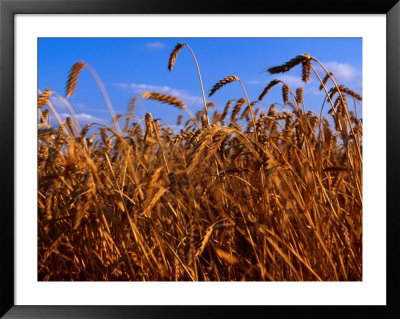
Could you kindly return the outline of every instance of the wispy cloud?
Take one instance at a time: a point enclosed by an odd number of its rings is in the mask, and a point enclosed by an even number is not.
[[[56,96],[55,95],[51,95],[49,101],[53,106],[56,110],[56,111],[60,112],[64,111],[68,109],[66,104],[60,99]]]
[[[76,117],[80,124],[84,124],[83,125],[91,123],[100,123],[104,124],[106,122],[105,120],[91,115],[86,113],[78,113],[77,112]],[[61,113],[60,116],[62,120],[65,120],[66,117],[71,117],[71,114],[67,113]]]
[[[96,123],[107,125],[108,124],[106,120],[101,118],[95,117],[89,114],[85,113],[78,113],[77,112],[76,117],[81,127],[81,128],[87,124]],[[50,113],[50,122],[49,124],[53,127],[58,127],[59,125],[58,121],[52,113]],[[73,116],[69,113],[64,112],[62,113],[58,113],[59,117],[63,123],[67,117],[73,118],[71,117]],[[38,114],[38,121],[40,121],[40,118]]]
[[[49,100],[50,102],[57,112],[61,113],[69,110],[65,102],[56,96],[52,95]],[[71,104],[72,109],[76,112],[88,112],[92,111],[86,104],[78,102],[76,103],[71,103],[71,101],[67,101]]]
[[[294,86],[298,87],[306,85],[305,84],[300,77],[291,75],[283,74],[285,75],[278,75],[277,78],[290,86]]]
[[[340,82],[351,82],[357,80],[361,74],[361,72],[351,65],[346,63],[342,63],[335,61],[331,61],[327,62],[322,62],[328,71],[333,72],[336,79]],[[306,87],[314,83],[315,85],[315,81],[319,83],[318,79],[312,74],[311,80],[307,84],[303,82],[300,76],[296,76],[287,74],[282,74],[275,77],[292,86],[298,86]],[[316,70],[320,75],[323,79],[325,73],[320,66],[316,66]],[[308,93],[320,95],[319,94],[318,88],[310,88]]]
[[[174,96],[179,98],[186,103],[194,104],[198,105],[203,103],[203,97],[190,95],[186,90],[182,90],[171,88],[167,86],[157,86],[148,84],[126,83],[113,83],[113,85],[124,89],[133,91],[136,94],[140,94],[147,91],[157,92],[166,94]]]
[[[249,80],[244,82],[247,84],[250,85],[256,85],[262,83],[260,81],[256,80]]]
[[[330,62],[326,62],[322,63],[327,69],[328,71],[333,72],[335,77],[341,82],[342,81],[349,81],[349,82],[355,79],[359,72],[352,65],[344,63],[336,62],[337,61],[332,61]]]
[[[154,50],[162,49],[167,46],[164,43],[157,41],[153,42],[150,42],[146,43],[143,47],[147,49]]]
[[[304,88],[304,92],[305,94],[309,94],[314,95],[321,96],[326,94],[324,90],[319,90],[319,86],[309,86]]]
[[[76,103],[73,103],[72,106],[74,111],[82,111],[80,112],[87,111],[85,112],[90,111],[92,110],[85,104],[83,103],[78,103],[80,102]],[[96,111],[98,111],[97,109]]]

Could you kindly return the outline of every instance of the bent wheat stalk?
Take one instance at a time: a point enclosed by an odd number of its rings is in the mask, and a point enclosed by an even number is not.
[[[198,63],[195,55],[193,51],[189,45],[185,43],[178,43],[172,52],[170,56],[168,68],[170,72],[171,71],[175,63],[176,58],[179,52],[183,47],[187,47],[191,53],[196,65],[197,70],[200,83],[200,84],[204,106],[205,113],[208,125],[209,127],[210,123],[210,120],[209,120],[207,104],[204,91],[204,87],[202,81],[202,79]]]
[[[319,60],[315,58],[310,56],[310,59],[317,62],[326,73],[329,77],[334,85],[335,85],[337,91],[338,91],[341,101],[342,105],[347,105],[344,100],[342,93],[338,85],[335,80],[331,74]],[[353,124],[349,115],[347,107],[344,107],[347,120],[349,122],[350,126],[351,133],[354,135]],[[355,139],[356,147],[359,158],[360,159],[362,165],[362,156],[360,150],[360,146],[357,140],[358,139]],[[318,75],[318,78],[323,86],[325,87],[320,77]],[[315,69],[311,66],[311,67],[313,71],[317,76],[317,73]]]
[[[224,78],[215,84],[211,90],[210,89],[209,97],[213,95],[218,90],[224,86],[230,83],[238,81],[239,82],[244,93],[246,98],[246,101],[250,110],[250,113],[254,131],[255,137],[257,141],[256,124],[254,117],[254,112],[250,100],[243,84],[239,77],[235,76],[236,75],[232,75]]]
[[[103,84],[101,80],[94,69],[90,65],[83,61],[78,61],[80,62],[75,63],[71,69],[67,80],[66,91],[66,96],[71,97],[75,90],[79,74],[85,68],[88,70],[95,80],[100,89],[112,118],[113,123],[119,133],[122,133],[120,128],[113,109],[111,102]]]

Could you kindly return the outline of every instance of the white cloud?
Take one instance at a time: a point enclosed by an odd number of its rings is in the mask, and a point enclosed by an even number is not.
[[[254,80],[249,80],[244,83],[251,85],[255,85],[260,84],[260,81]]]
[[[72,104],[72,107],[74,111],[78,111],[77,110],[82,112],[83,111],[90,111],[90,109],[86,104],[80,103],[79,102],[77,103]]]
[[[57,112],[61,113],[69,110],[65,102],[59,98],[55,95],[51,95],[49,101],[55,109]],[[78,111],[90,111],[90,108],[86,105],[82,103],[78,102],[79,103],[70,103],[72,102],[67,100],[70,104],[72,108],[75,112]]]
[[[303,82],[301,78],[297,76],[288,75],[284,74],[286,75],[281,75],[277,76],[278,79],[284,82],[290,86],[303,87],[306,83]],[[309,84],[311,81],[310,79],[310,81]]]
[[[77,112],[76,117],[80,124],[84,124],[95,123],[100,123],[104,124],[105,122],[105,120],[100,118],[98,118],[86,113],[78,113]],[[72,118],[71,114],[67,113],[64,113],[60,114],[60,116],[63,121],[66,117],[70,117]]]
[[[326,94],[324,90],[319,90],[319,87],[309,86],[310,87],[305,87],[304,90],[304,94],[309,94],[314,95],[321,96]]]
[[[186,90],[182,90],[171,88],[167,86],[158,86],[147,84],[139,84],[133,83],[129,84],[125,83],[114,83],[112,84],[123,89],[128,89],[132,90],[136,94],[140,94],[144,92],[149,92],[147,91],[162,93],[177,97],[184,101],[187,104],[194,104],[198,105],[203,103],[203,99],[199,96],[195,96],[188,94]]]
[[[49,101],[58,112],[64,111],[68,109],[65,103],[60,99],[56,96],[55,95],[51,95]]]
[[[346,81],[350,81],[354,80],[357,75],[357,71],[354,67],[349,64],[336,62],[337,61],[330,61],[332,62],[328,62],[322,63],[329,72],[333,72],[334,76],[338,79],[339,82]]]
[[[125,89],[129,88],[129,84],[125,83],[113,83],[114,86],[117,86],[123,89]]]
[[[153,50],[162,49],[166,46],[164,43],[156,41],[157,42],[149,42],[144,45],[144,48]]]
[[[80,114],[76,114],[76,116],[79,121],[88,122],[94,122],[103,121],[100,118],[94,117],[88,114],[84,113],[78,113]]]

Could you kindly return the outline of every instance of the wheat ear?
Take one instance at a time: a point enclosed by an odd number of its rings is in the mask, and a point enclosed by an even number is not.
[[[208,96],[209,97],[210,97],[218,90],[224,86],[228,84],[239,80],[240,79],[236,76],[232,75],[233,76],[228,76],[216,83],[211,90]]]
[[[84,62],[80,61],[73,65],[69,73],[66,86],[66,94],[67,98],[71,97],[75,91],[76,86],[78,78],[79,75],[83,68],[84,68],[88,65]]]
[[[282,65],[269,68],[267,71],[271,74],[283,73],[288,71],[297,65],[301,63],[305,60],[307,59],[307,57],[303,55],[299,55],[287,62]]]
[[[280,80],[276,79],[275,79],[271,81],[264,89],[260,95],[258,99],[260,102],[272,88],[273,87],[280,82],[281,82]]]
[[[190,51],[195,63],[198,74],[198,76],[202,93],[203,100],[205,113],[206,115],[207,124],[209,127],[210,123],[208,114],[208,110],[205,96],[203,82],[202,84],[202,79],[198,62],[194,53],[190,46],[184,43],[178,43],[175,47],[170,56],[168,67],[169,71],[171,71],[175,63],[176,58],[179,52],[183,47],[187,47],[189,51]]]
[[[145,92],[141,94],[141,98],[153,100],[163,103],[171,105],[177,107],[182,110],[186,110],[184,102],[177,98],[176,97],[165,94],[154,92]]]
[[[168,64],[168,70],[171,71],[172,71],[173,67],[174,67],[177,56],[180,51],[185,45],[184,43],[178,43],[173,50],[170,56]]]
[[[39,95],[37,103],[38,109],[40,109],[46,105],[50,97],[51,92],[52,93],[49,88],[47,88]]]

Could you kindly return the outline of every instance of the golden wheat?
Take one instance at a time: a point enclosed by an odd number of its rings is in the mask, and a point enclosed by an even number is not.
[[[39,95],[37,103],[39,109],[43,108],[48,102],[51,92],[49,88],[47,88]]]
[[[86,67],[86,63],[82,62],[84,61],[79,61],[73,65],[71,69],[67,80],[66,89],[66,97],[70,97],[74,94],[78,78],[79,75],[82,70],[82,69]]]
[[[40,116],[38,127],[38,277],[40,281],[267,281],[362,281],[362,160],[357,155],[362,149],[362,121],[346,102],[347,95],[361,103],[362,97],[343,85],[336,85],[326,93],[333,98],[338,94],[327,117],[297,107],[288,100],[291,93],[295,103],[304,105],[305,90],[298,88],[295,97],[287,84],[283,84],[281,93],[285,104],[292,105],[293,111],[280,111],[278,102],[270,105],[266,113],[251,110],[256,103],[244,98],[228,100],[221,115],[216,109],[212,126],[207,122],[206,109],[198,112],[182,125],[182,115],[178,116],[177,123],[181,128],[179,134],[147,113],[142,120],[133,113],[137,97],[130,101],[123,132],[91,122],[80,131],[69,116],[58,128],[51,127],[49,121],[50,109],[45,108],[46,95],[38,96],[38,112]],[[270,73],[285,73],[302,62],[303,80],[309,80],[314,59],[304,53],[280,66],[269,69]],[[157,92],[141,93],[142,98],[169,104],[186,110],[186,104],[178,98]],[[78,76],[85,65],[82,61],[72,67],[67,83],[67,97],[73,94]],[[226,84],[241,80],[231,75],[216,83],[210,92],[210,96]],[[172,70],[178,53],[185,45],[181,43],[176,46],[169,59],[168,69]],[[258,97],[261,101],[280,80],[272,80]],[[324,87],[332,74],[320,77]],[[229,126],[224,122],[233,104]],[[247,103],[246,107],[239,118],[240,109]],[[115,121],[124,115],[113,116]],[[202,121],[203,127],[194,125]]]
[[[185,105],[184,102],[175,97],[165,94],[158,93],[154,92],[145,92],[141,94],[141,97],[145,99],[149,99],[175,106],[183,110],[185,109]]]
[[[168,64],[168,70],[171,71],[172,71],[173,67],[174,67],[177,56],[180,51],[185,45],[184,43],[178,43],[173,50],[170,56]]]
[[[224,86],[232,82],[237,81],[239,80],[237,76],[228,76],[216,83],[210,91],[209,95],[208,96],[210,97],[215,94],[215,92]]]

